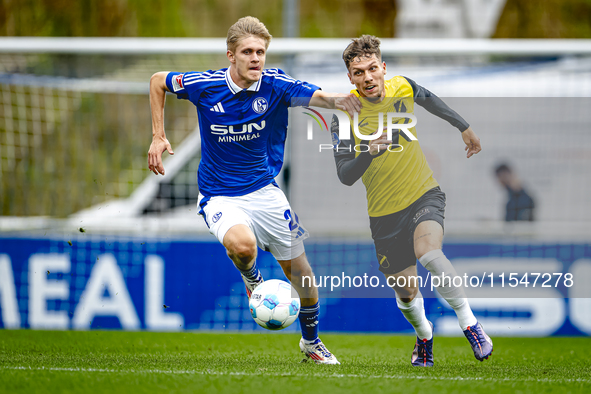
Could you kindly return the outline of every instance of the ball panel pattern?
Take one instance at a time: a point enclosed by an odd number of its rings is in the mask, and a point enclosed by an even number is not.
[[[278,280],[269,280],[264,282],[255,289],[251,295],[249,306],[253,319],[262,327],[271,330],[278,330],[286,328],[294,322],[298,317],[301,304],[299,298],[292,298],[292,288],[290,284],[284,281]]]

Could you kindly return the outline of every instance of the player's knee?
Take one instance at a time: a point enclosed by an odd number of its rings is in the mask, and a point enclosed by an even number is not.
[[[398,297],[402,302],[407,303],[411,302],[417,295],[419,290],[418,287],[406,287],[402,288],[397,288],[396,291]]]
[[[419,292],[419,279],[416,273],[405,273],[407,274],[393,275],[389,275],[385,274],[386,279],[388,286],[392,288],[396,292],[397,298],[406,303],[412,301],[416,297]]]
[[[257,244],[256,239],[252,231],[245,226],[233,226],[226,234],[224,237],[223,243],[226,248],[228,255],[239,269],[247,269],[250,267],[250,263],[256,258],[257,250]]]
[[[243,265],[249,265],[256,257],[256,253],[257,249],[256,242],[253,242],[246,240],[234,243],[228,250],[228,254],[233,261],[238,264]]]
[[[422,256],[433,250],[441,249],[441,245],[437,242],[432,242],[424,241],[426,242],[417,243],[414,248],[415,250],[415,255],[417,259],[421,259]]]

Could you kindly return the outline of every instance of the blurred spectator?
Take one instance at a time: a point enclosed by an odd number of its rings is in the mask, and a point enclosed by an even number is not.
[[[509,198],[506,207],[505,221],[534,221],[534,212],[535,206],[534,201],[530,195],[524,189],[520,181],[509,166],[503,163],[497,166],[495,170],[496,177],[501,185],[507,189]]]

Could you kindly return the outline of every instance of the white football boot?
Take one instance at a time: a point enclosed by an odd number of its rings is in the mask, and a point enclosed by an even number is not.
[[[301,362],[306,362],[309,357],[317,364],[340,364],[336,357],[328,350],[319,338],[315,342],[311,344],[306,344],[303,338],[301,338],[299,345],[302,353],[306,354],[306,358]]]
[[[260,281],[250,281],[243,276],[241,275],[243,282],[244,282],[248,299],[250,299],[252,293],[256,288],[256,287],[264,282],[264,281],[261,275]]]

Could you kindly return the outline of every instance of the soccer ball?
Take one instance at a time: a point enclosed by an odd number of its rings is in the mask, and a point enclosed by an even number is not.
[[[290,284],[282,280],[272,279],[262,283],[252,292],[249,303],[250,312],[256,323],[262,327],[271,330],[281,330],[291,325],[297,318],[299,314],[301,304],[299,298],[292,298],[292,288]]]

